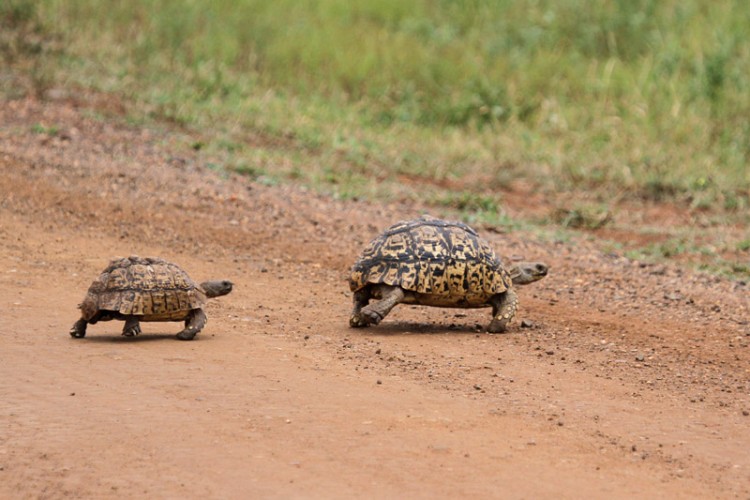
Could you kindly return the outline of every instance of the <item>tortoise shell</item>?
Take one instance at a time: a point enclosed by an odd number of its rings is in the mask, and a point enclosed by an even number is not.
[[[177,265],[158,258],[144,258],[133,256],[126,258],[113,260],[109,265],[91,285],[84,300],[80,306],[83,319],[93,323],[100,319],[122,315],[138,316],[142,321],[178,321],[186,319],[191,310],[203,307],[206,301],[206,296],[203,290],[193,282],[184,270]]]
[[[472,228],[461,222],[450,222],[426,216],[416,219],[399,222],[387,229],[367,246],[353,267],[349,279],[350,289],[355,292],[371,284],[386,284],[419,294],[421,304],[428,305],[471,307],[480,307],[487,304],[489,297],[506,291],[513,285],[510,276],[487,241],[481,238]]]

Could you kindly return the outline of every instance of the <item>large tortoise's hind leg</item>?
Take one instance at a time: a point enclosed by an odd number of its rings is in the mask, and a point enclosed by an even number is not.
[[[141,331],[138,316],[125,316],[125,324],[123,328],[122,335],[129,337],[140,335]]]
[[[362,322],[361,313],[362,308],[368,305],[371,297],[369,287],[366,287],[355,292],[353,296],[353,302],[354,304],[349,323],[351,327],[355,327],[368,326]]]
[[[85,337],[86,333],[86,329],[88,321],[84,319],[79,319],[72,327],[69,332],[72,338],[81,338]]]
[[[517,308],[518,300],[517,294],[514,290],[510,289],[503,293],[492,296],[490,302],[492,309],[493,318],[487,329],[489,333],[505,333],[507,324],[514,316]]]
[[[192,340],[204,327],[207,321],[207,316],[201,308],[191,310],[188,317],[185,322],[185,328],[175,336],[181,340]]]
[[[350,326],[355,327],[363,327],[371,324],[376,325],[398,304],[404,299],[405,295],[404,290],[399,287],[384,285],[375,285],[379,287],[379,294],[382,299],[373,304],[369,304],[357,311],[356,294],[355,297],[355,311],[350,319]]]

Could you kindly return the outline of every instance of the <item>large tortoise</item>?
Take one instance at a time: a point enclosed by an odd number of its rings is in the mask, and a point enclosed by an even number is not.
[[[352,268],[349,280],[350,288],[354,293],[354,306],[350,319],[350,327],[376,325],[399,303],[444,307],[467,308],[492,307],[493,318],[488,327],[490,333],[502,333],[516,312],[518,297],[512,286],[531,283],[547,276],[548,266],[539,262],[520,262],[506,269],[488,243],[466,224],[446,221],[426,216],[417,219],[402,221],[388,228],[368,245]],[[380,300],[370,305],[370,299]]]
[[[85,337],[87,324],[94,324],[100,321],[125,320],[122,336],[134,336],[141,333],[139,322],[174,321],[185,321],[185,328],[176,335],[179,340],[191,340],[206,324],[207,318],[202,308],[208,298],[222,296],[231,292],[233,284],[227,280],[207,281],[198,285],[194,283],[184,270],[177,265],[158,258],[131,257],[113,260],[109,265],[91,285],[84,300],[79,306],[82,312],[81,317],[70,330],[71,337],[80,338]]]

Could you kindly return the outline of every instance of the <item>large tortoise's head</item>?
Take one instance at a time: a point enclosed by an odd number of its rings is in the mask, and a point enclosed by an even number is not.
[[[225,280],[213,280],[201,283],[200,286],[204,291],[209,298],[217,297],[225,295],[231,292],[233,287],[233,283],[229,281]]]
[[[549,268],[546,264],[539,262],[519,262],[510,267],[509,272],[514,285],[525,285],[539,280],[547,275]]]

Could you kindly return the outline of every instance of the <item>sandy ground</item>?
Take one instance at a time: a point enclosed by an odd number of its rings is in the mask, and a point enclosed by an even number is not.
[[[521,257],[549,262],[552,272],[545,280],[520,289],[520,313],[505,336],[485,334],[489,310],[455,310],[399,306],[380,326],[357,331],[347,326],[352,297],[345,282],[347,271],[364,245],[388,224],[423,213],[423,207],[334,201],[291,186],[266,186],[206,169],[202,154],[189,149],[180,131],[126,126],[115,120],[91,119],[91,111],[72,103],[19,100],[0,103],[0,436],[0,498],[124,497],[209,498],[423,498],[446,497],[560,498],[750,498],[750,294],[745,284],[698,274],[674,265],[646,265],[600,251],[597,242],[584,237],[552,242],[532,235],[482,232],[506,259]],[[131,254],[160,256],[179,263],[196,279],[225,278],[236,282],[235,292],[208,304],[209,325],[192,343],[174,340],[179,323],[145,324],[142,336],[122,338],[120,322],[94,324],[82,340],[67,335],[87,287],[112,258]],[[60,127],[56,136],[32,131],[35,124]]]

